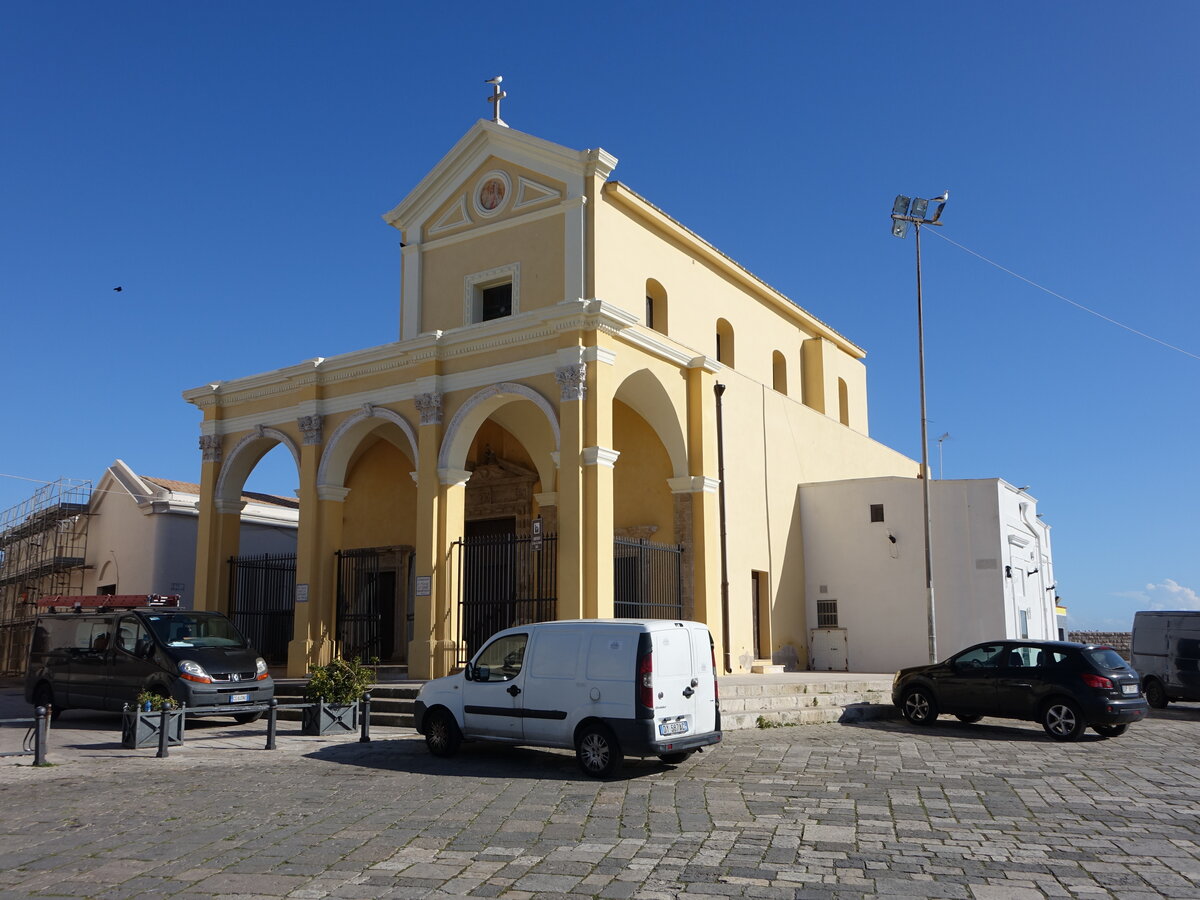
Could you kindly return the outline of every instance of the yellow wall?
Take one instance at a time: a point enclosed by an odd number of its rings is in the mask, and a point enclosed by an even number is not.
[[[378,439],[358,455],[349,469],[345,485],[351,490],[343,504],[343,549],[396,546],[411,546],[415,545],[416,486],[409,474],[415,469],[409,457],[386,440]]]
[[[515,263],[521,264],[517,303],[519,312],[547,307],[563,300],[563,218],[561,214],[526,222],[516,217],[507,228],[422,251],[422,331],[447,330],[464,327],[465,278],[471,275]]]
[[[614,448],[621,453],[614,468],[614,527],[618,529],[645,526],[657,526],[657,531],[647,538],[660,543],[675,543],[673,501],[667,482],[673,475],[666,453],[656,435],[644,419],[623,403],[615,401],[613,413]]]

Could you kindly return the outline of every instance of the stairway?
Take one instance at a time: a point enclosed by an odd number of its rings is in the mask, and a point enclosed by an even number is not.
[[[719,677],[719,686],[722,727],[726,731],[796,725],[836,723],[895,717],[899,715],[891,703],[891,680],[889,676],[855,675],[840,673],[770,673]],[[380,667],[380,681],[371,691],[371,725],[377,726],[413,728],[413,701],[422,682],[408,680],[404,667]],[[281,704],[302,702],[305,679],[276,679],[276,696]],[[280,721],[300,721],[301,711],[283,709],[277,714]]]
[[[891,702],[891,678],[886,676],[856,676],[839,674],[823,678],[830,673],[791,673],[783,675],[728,676],[719,679],[720,702],[723,731],[792,725],[822,724],[894,717],[898,714]]]

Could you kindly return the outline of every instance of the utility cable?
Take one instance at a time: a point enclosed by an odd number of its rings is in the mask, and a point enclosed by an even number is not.
[[[939,231],[933,231],[936,236],[969,254],[1034,287],[1059,299],[1083,311],[1143,338],[1194,359],[1200,360],[1200,355],[1196,354],[1136,329],[1075,301],[1024,276],[947,237]]]

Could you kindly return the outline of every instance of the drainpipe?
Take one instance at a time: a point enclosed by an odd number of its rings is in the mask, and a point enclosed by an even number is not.
[[[721,570],[721,594],[722,636],[724,652],[724,666],[727,674],[732,672],[732,661],[730,641],[729,602],[725,486],[723,439],[723,416],[722,397],[726,388],[725,384],[715,383],[714,388],[716,400],[719,513]]]
[[[1019,515],[1033,537],[1036,550],[1035,565],[1038,570],[1038,584],[1037,611],[1042,619],[1043,629],[1049,629],[1050,639],[1057,639],[1057,631],[1055,618],[1053,610],[1049,610],[1049,616],[1047,622],[1047,592],[1045,588],[1046,580],[1050,573],[1041,571],[1044,565],[1041,535],[1043,527],[1035,520],[1031,521],[1029,514],[1030,502],[1019,502]],[[1053,597],[1049,600],[1053,604]]]

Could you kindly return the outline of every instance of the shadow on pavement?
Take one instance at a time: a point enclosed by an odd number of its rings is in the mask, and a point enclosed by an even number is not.
[[[1039,725],[1032,723],[1024,726],[1012,724],[998,724],[1004,720],[986,719],[980,723],[968,724],[949,718],[942,717],[930,725],[922,727],[909,724],[902,720],[874,720],[843,723],[843,726],[881,732],[926,736],[940,740],[963,740],[1017,743],[1037,743],[1056,744]],[[1108,740],[1089,729],[1074,743],[1078,744]]]
[[[331,744],[306,754],[307,758],[386,771],[458,777],[553,780],[603,783],[601,779],[592,779],[581,772],[572,751],[527,747],[480,741],[464,743],[454,758],[438,758],[429,753],[422,738],[372,740],[369,744]],[[690,760],[677,766],[664,763],[656,759],[626,758],[617,775],[607,781],[621,781],[662,775],[690,765]]]

